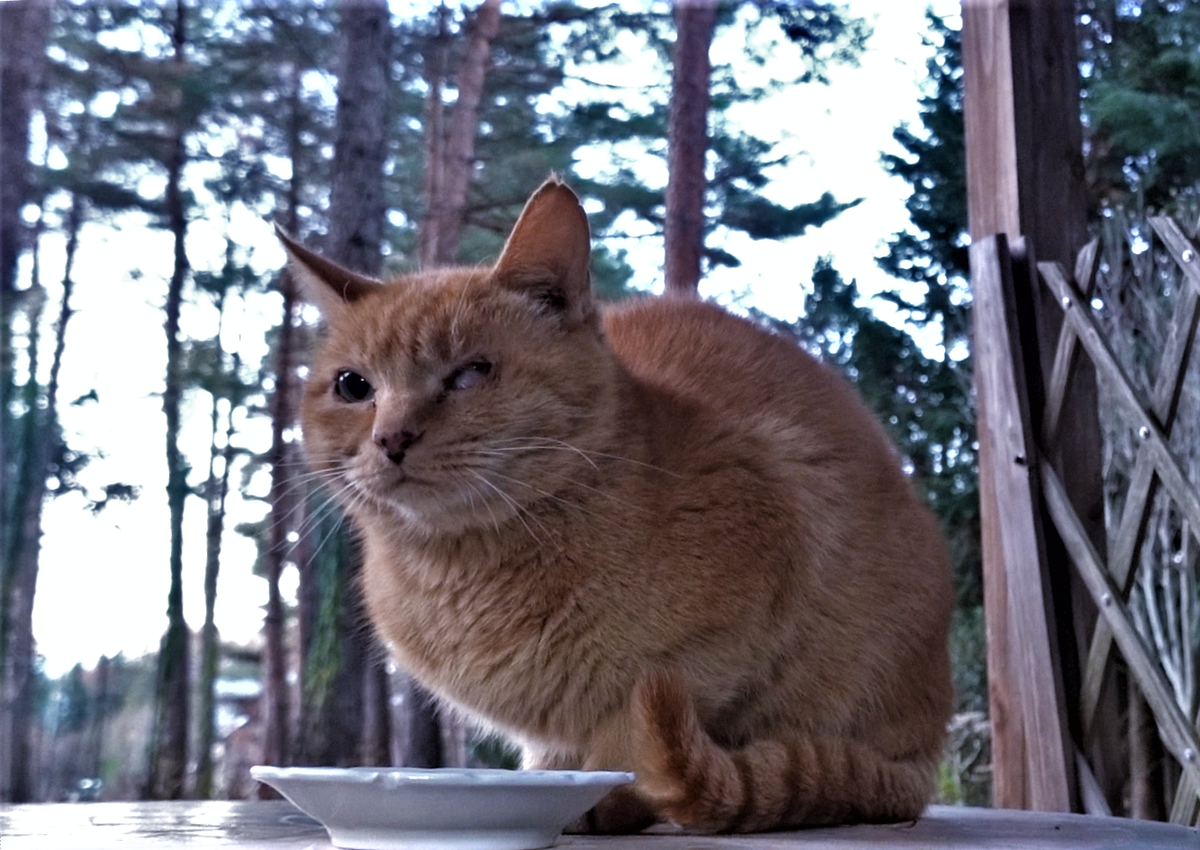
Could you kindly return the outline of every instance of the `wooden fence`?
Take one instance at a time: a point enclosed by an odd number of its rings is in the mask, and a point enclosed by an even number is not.
[[[1142,695],[1152,714],[1163,759],[1152,767],[1164,815],[1176,823],[1200,824],[1200,740],[1195,667],[1200,638],[1200,598],[1196,597],[1200,524],[1200,463],[1185,463],[1200,456],[1200,448],[1178,438],[1199,439],[1193,422],[1180,427],[1181,401],[1200,397],[1200,358],[1194,357],[1200,306],[1200,250],[1172,219],[1154,217],[1136,252],[1102,251],[1096,241],[1084,248],[1070,274],[1055,262],[1022,269],[1022,245],[1011,251],[1003,235],[976,240],[971,249],[976,339],[976,382],[980,412],[981,494],[996,522],[984,527],[985,551],[1003,566],[984,577],[989,631],[989,667],[1001,671],[993,683],[992,708],[998,736],[1015,727],[1018,752],[1009,752],[1024,768],[1008,772],[1029,785],[1025,796],[1048,808],[1109,812],[1114,795],[1126,793],[1141,766],[1131,771],[1128,717]],[[1120,423],[1108,433],[1129,433],[1130,455],[1108,485],[1107,540],[1091,540],[1065,486],[1059,448],[1074,435],[1065,427],[1068,389],[1086,362],[1092,365],[1102,390],[1103,418]],[[1135,380],[1117,350],[1146,349],[1145,341],[1115,340],[1106,335],[1098,318],[1106,303],[1096,291],[1097,274],[1120,281],[1120,263],[1142,257],[1143,268],[1158,256],[1156,301],[1170,305],[1162,341],[1141,354],[1146,378]],[[1014,283],[1014,271],[1053,295],[1063,319],[1049,375],[1040,369],[1030,301]],[[1155,558],[1163,566],[1157,583],[1140,580]],[[1124,678],[1135,685],[1126,695],[1112,693]],[[1117,284],[1107,297],[1125,297]],[[1123,776],[1114,776],[1114,765],[1124,765]],[[1112,723],[1114,704],[1123,718]],[[1149,533],[1156,521],[1164,534]]]

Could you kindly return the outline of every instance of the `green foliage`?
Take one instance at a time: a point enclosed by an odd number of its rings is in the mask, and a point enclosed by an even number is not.
[[[347,595],[355,592],[345,581],[346,566],[350,561],[352,544],[340,513],[333,505],[328,494],[320,491],[310,498],[311,516],[304,531],[318,542],[311,552],[310,566],[317,606],[308,646],[303,649],[301,684],[301,726],[297,743],[297,755],[301,763],[332,764],[353,755],[332,752],[329,738],[336,726],[326,718],[336,704],[336,689],[342,664],[343,609],[347,606]]]
[[[956,697],[956,712],[974,711],[986,712],[988,708],[986,658],[986,635],[983,604],[970,605],[961,605],[955,610],[952,621],[950,647]]]
[[[84,672],[81,664],[76,664],[66,676],[62,686],[56,711],[56,732],[67,733],[82,731],[86,726],[92,713],[92,700],[84,680]]]
[[[763,16],[774,20],[788,40],[799,49],[806,68],[795,83],[817,82],[828,85],[827,66],[837,63],[856,64],[872,32],[865,21],[848,15],[844,8],[827,2],[810,2],[798,3],[785,0],[756,0],[755,4]]]
[[[744,231],[753,239],[780,239],[801,235],[810,227],[819,227],[843,212],[862,202],[862,198],[846,203],[838,203],[831,193],[825,192],[817,202],[790,208],[775,204],[765,199],[733,188],[727,195],[723,224],[732,229]]]
[[[504,738],[496,735],[478,735],[472,737],[468,744],[468,755],[470,760],[490,768],[515,769],[520,768],[520,753],[513,748]]]
[[[1136,196],[1152,211],[1172,212],[1182,207],[1191,214],[1200,202],[1200,150],[1195,141],[1200,132],[1200,4],[1192,0],[1088,0],[1081,5],[1081,58],[1088,178],[1095,210],[1122,205]]]
[[[880,267],[896,278],[922,285],[922,299],[912,302],[894,294],[885,297],[905,310],[915,324],[933,328],[939,325],[944,349],[966,344],[970,327],[969,298],[967,283],[968,259],[965,141],[962,112],[962,72],[960,32],[949,28],[944,20],[929,13],[930,33],[925,40],[938,48],[926,64],[930,89],[920,100],[921,133],[901,125],[892,136],[905,149],[906,155],[885,154],[882,159],[886,171],[907,181],[913,190],[905,205],[914,228],[894,235],[888,242],[888,254],[880,260]]]
[[[880,297],[898,307],[913,333],[924,340],[925,351],[908,363],[919,377],[917,384],[899,374],[900,386],[914,391],[919,399],[903,450],[914,460],[914,470],[943,526],[954,568],[959,605],[952,625],[951,648],[958,711],[984,711],[988,705],[982,608],[982,563],[974,407],[969,349],[970,317],[965,151],[962,109],[963,86],[960,33],[930,12],[927,43],[936,48],[927,63],[928,89],[920,101],[920,131],[902,125],[892,134],[906,154],[883,156],[885,169],[909,183],[913,190],[906,204],[913,227],[893,236],[879,266],[898,279],[919,285],[919,298],[910,298],[887,292]]]

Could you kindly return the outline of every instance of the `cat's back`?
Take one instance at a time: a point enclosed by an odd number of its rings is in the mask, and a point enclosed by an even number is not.
[[[837,446],[854,445],[858,453],[872,450],[893,453],[881,429],[843,377],[816,360],[793,341],[708,302],[675,297],[637,299],[611,308],[605,314],[604,326],[608,342],[620,363],[639,383],[659,393],[683,399],[741,429],[750,428],[762,434],[801,443],[813,454],[839,453]]]

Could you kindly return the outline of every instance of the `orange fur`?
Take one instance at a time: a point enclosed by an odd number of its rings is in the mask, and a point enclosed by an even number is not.
[[[553,179],[533,195],[495,268],[434,270],[380,285],[338,271],[289,241],[293,270],[330,326],[307,386],[302,423],[311,466],[326,475],[363,536],[365,598],[376,628],[399,662],[442,699],[521,744],[527,767],[635,769],[640,803],[598,809],[600,828],[641,828],[647,810],[703,831],[758,830],[790,825],[915,818],[930,794],[951,696],[946,640],[952,597],[947,561],[935,522],[914,493],[884,435],[845,381],[790,342],[708,303],[652,298],[601,311],[590,298],[588,224],[573,192]],[[334,387],[342,372],[353,372],[371,387],[370,399],[340,397]]]

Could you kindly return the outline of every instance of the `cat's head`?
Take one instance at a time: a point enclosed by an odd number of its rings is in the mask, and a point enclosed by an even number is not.
[[[321,310],[328,327],[308,375],[302,417],[305,448],[311,466],[325,476],[327,486],[361,522],[401,520],[407,525],[432,532],[501,525],[520,516],[531,503],[548,496],[576,471],[596,437],[597,407],[610,401],[612,360],[604,343],[589,278],[590,239],[586,217],[573,191],[553,178],[530,198],[495,267],[430,270],[383,283],[348,271],[281,236],[290,255],[290,269],[306,298]]]

